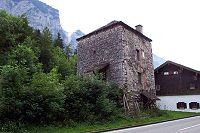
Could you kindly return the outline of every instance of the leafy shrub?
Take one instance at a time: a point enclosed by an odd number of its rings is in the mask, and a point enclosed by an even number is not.
[[[23,133],[27,130],[25,130],[25,125],[19,122],[9,121],[7,121],[3,123],[0,123],[0,132],[5,133]]]
[[[41,72],[39,73],[35,73],[32,80],[31,85],[23,90],[23,94],[21,98],[24,104],[22,109],[23,119],[29,122],[46,123],[54,121],[61,119],[63,119],[64,106],[64,102],[65,96],[63,92],[63,86],[59,82],[58,74],[56,69],[52,69],[52,71],[48,74],[43,73]]]
[[[8,67],[3,67],[1,74],[1,92],[2,92],[0,96],[0,115],[2,119],[4,118],[6,119],[23,121],[30,122],[49,122],[57,120],[60,118],[64,118],[60,116],[64,113],[64,100],[65,96],[63,92],[63,86],[59,82],[58,74],[56,69],[54,69],[48,74],[43,73],[41,72],[33,74],[33,78],[30,84],[26,86],[22,86],[24,79],[26,79],[23,75],[22,71],[15,67],[7,66]]]
[[[101,80],[99,80],[95,77],[82,77],[70,76],[69,78],[65,80],[64,86],[65,88],[64,92],[66,96],[65,104],[65,108],[67,112],[67,116],[69,120],[70,119],[77,121],[83,121],[87,120],[91,121],[104,120],[108,120],[120,112],[119,107],[120,109],[119,99],[121,95],[120,90],[116,85],[112,85]]]
[[[19,109],[21,105],[20,99],[23,86],[25,83],[27,79],[27,73],[26,69],[16,66],[4,65],[6,66],[2,66],[0,73],[1,82],[0,83],[0,114],[1,120],[4,118],[12,119],[16,119],[18,117]]]
[[[70,59],[67,59],[65,54],[63,50],[64,49],[58,48],[60,47],[55,47],[53,50],[53,54],[54,56],[52,58],[52,66],[57,66],[58,70],[59,75],[60,73],[60,78],[63,79],[65,79],[65,77],[71,75],[75,75],[76,73],[75,64],[76,66],[76,56],[74,57],[75,56],[68,58]]]

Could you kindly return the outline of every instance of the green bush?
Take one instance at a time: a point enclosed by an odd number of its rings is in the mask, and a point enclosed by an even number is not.
[[[21,96],[21,100],[22,100],[24,104],[22,110],[23,119],[28,122],[47,123],[54,121],[58,121],[64,118],[63,114],[64,110],[64,102],[65,96],[63,92],[63,85],[59,83],[59,79],[58,76],[57,71],[58,70],[54,69],[48,74],[42,73],[42,72],[34,74],[32,81],[30,86],[25,88],[23,91],[23,95]]]
[[[46,123],[60,119],[63,119],[64,105],[65,96],[63,92],[63,86],[59,82],[58,74],[56,69],[52,69],[52,71],[48,74],[40,72],[34,74],[30,85],[24,86],[22,85],[25,78],[23,71],[16,67],[6,66],[2,70],[1,75],[1,79],[0,111],[0,115],[3,120],[7,119],[12,120],[16,120],[24,122],[24,121],[30,123],[34,122],[39,123]]]
[[[108,120],[112,118],[114,116],[121,113],[120,109],[121,103],[120,105],[119,100],[121,96],[120,90],[117,86],[112,84],[112,85],[101,80],[99,80],[95,77],[82,77],[70,76],[70,77],[66,79],[64,85],[65,89],[64,92],[66,96],[65,105],[65,107],[67,114],[68,119],[71,119],[77,121],[91,121]]]
[[[4,118],[11,119],[17,119],[20,112],[21,103],[20,100],[22,89],[27,80],[27,72],[25,68],[21,68],[17,66],[16,66],[4,65],[6,66],[2,66],[0,73],[0,116],[2,121]]]
[[[27,130],[25,128],[25,124],[19,123],[21,122],[11,121],[5,121],[7,122],[0,123],[0,128],[1,126],[0,132],[5,133],[23,133]]]

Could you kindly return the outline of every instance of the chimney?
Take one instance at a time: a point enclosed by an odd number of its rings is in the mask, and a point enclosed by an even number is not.
[[[135,27],[138,32],[143,33],[143,26],[139,24],[140,25],[136,25]]]

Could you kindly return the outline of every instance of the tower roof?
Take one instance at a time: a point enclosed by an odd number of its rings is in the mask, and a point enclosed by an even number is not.
[[[136,34],[140,37],[141,37],[150,42],[152,41],[152,40],[140,32],[136,30],[128,25],[121,21],[117,21],[115,20],[111,22],[104,26],[103,26],[100,28],[92,32],[90,32],[90,33],[83,36],[77,39],[77,41],[79,41],[86,38],[99,33],[108,29],[111,29],[119,25],[120,25],[127,29]]]

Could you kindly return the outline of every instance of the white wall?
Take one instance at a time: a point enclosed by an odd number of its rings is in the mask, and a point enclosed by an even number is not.
[[[192,102],[196,102],[200,103],[200,95],[184,95],[180,96],[159,96],[157,97],[161,100],[157,100],[156,103],[159,109],[160,108],[162,110],[168,110],[177,111],[192,112],[200,112],[200,109],[189,109],[189,103]],[[187,109],[177,109],[177,103],[179,102],[185,102],[187,105]]]

